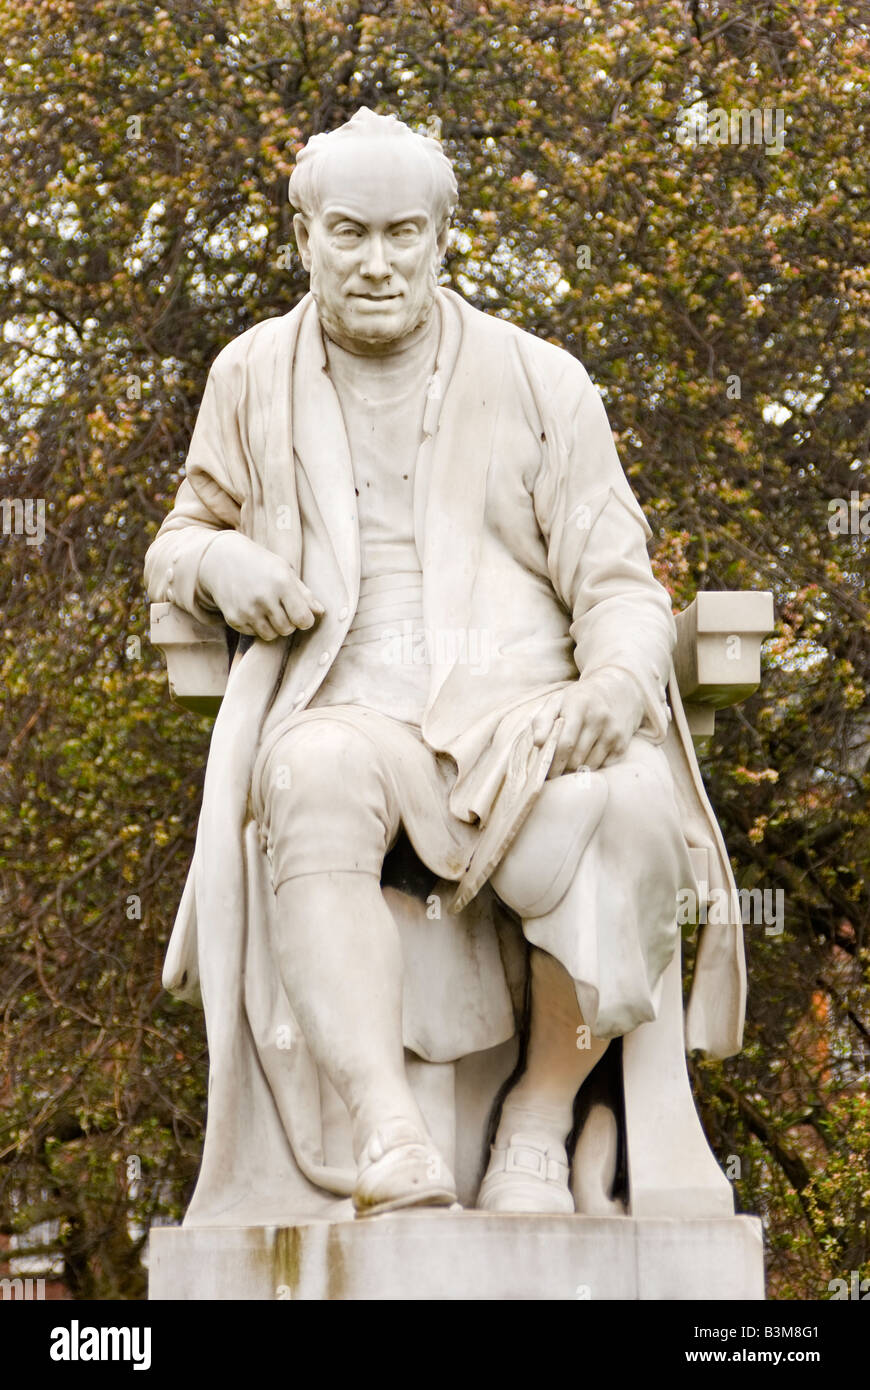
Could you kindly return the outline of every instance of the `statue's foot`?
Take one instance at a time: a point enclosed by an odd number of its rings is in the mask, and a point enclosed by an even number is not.
[[[458,1202],[454,1179],[437,1149],[418,1127],[405,1119],[396,1119],[379,1127],[367,1142],[360,1160],[360,1170],[353,1198],[356,1215],[361,1217],[393,1211],[412,1206],[449,1206]]]
[[[477,1209],[490,1212],[524,1212],[540,1214],[572,1214],[576,1209],[569,1185],[570,1171],[564,1146],[545,1135],[526,1132],[514,1132],[506,1142],[492,1147],[489,1165],[478,1195]]]

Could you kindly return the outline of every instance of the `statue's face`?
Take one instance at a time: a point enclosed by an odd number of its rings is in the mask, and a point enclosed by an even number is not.
[[[299,248],[324,327],[336,341],[358,351],[377,353],[391,350],[420,325],[431,313],[448,228],[436,228],[431,169],[427,155],[391,143],[358,139],[327,155],[320,179],[320,207],[313,219],[297,215],[293,222]]]

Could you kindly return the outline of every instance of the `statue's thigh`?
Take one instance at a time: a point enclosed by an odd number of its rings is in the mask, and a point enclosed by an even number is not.
[[[641,843],[654,842],[663,835],[670,837],[680,829],[674,784],[667,757],[662,746],[653,744],[644,738],[633,737],[624,757],[592,774],[602,778],[608,791],[599,834],[620,836],[623,849],[628,854]]]

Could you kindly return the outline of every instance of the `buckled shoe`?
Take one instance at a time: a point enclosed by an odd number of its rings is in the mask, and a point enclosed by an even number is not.
[[[517,1131],[511,1136],[507,1146],[492,1146],[489,1165],[478,1195],[477,1209],[492,1212],[524,1212],[548,1214],[571,1214],[576,1209],[569,1185],[570,1171],[564,1146],[543,1135]]]
[[[439,1152],[428,1138],[411,1122],[398,1118],[379,1127],[368,1140],[360,1160],[360,1170],[352,1199],[357,1217],[374,1215],[413,1206],[450,1206],[457,1202],[454,1178]]]

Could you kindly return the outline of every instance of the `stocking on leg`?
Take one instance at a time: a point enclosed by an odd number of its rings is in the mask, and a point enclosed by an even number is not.
[[[531,1005],[530,1028],[525,1070],[505,1099],[496,1142],[507,1142],[512,1131],[532,1129],[563,1145],[572,1128],[574,1102],[580,1087],[607,1049],[608,1041],[594,1038],[584,1047],[583,1018],[579,1008],[573,983],[563,966],[549,953],[534,947],[531,951]]]
[[[299,875],[280,883],[277,893],[281,925],[279,954],[282,982],[314,1059],[323,1067],[347,1107],[351,1121],[354,1153],[362,1169],[355,1201],[359,1210],[384,1210],[417,1202],[447,1202],[455,1200],[453,1180],[432,1142],[406,1077],[402,1033],[402,958],[398,932],[376,875],[354,871],[334,871]]]
[[[571,978],[555,958],[542,950],[531,948],[531,1009],[526,1068],[505,1099],[491,1159],[478,1199],[478,1207],[490,1211],[572,1212],[575,1206],[569,1188],[569,1171],[564,1144],[572,1127],[574,1102],[580,1086],[606,1051],[608,1041],[590,1038],[590,1046],[577,1046],[585,1041],[582,1017]]]

